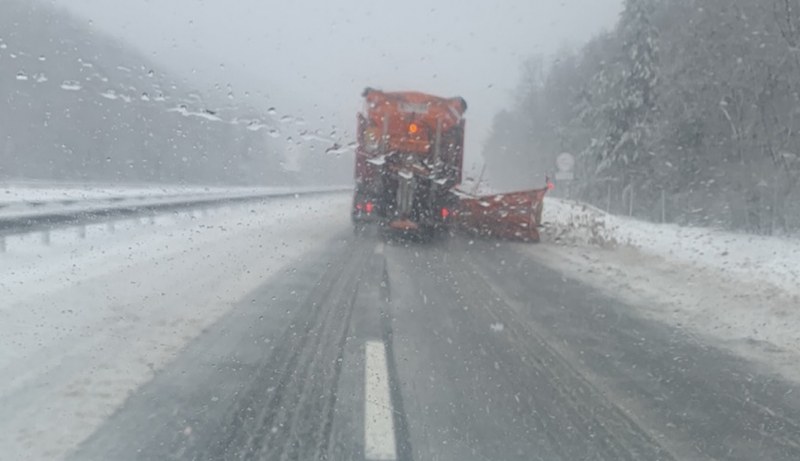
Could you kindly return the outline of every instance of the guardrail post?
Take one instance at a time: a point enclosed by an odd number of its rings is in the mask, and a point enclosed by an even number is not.
[[[78,228],[78,234],[79,238],[84,239],[86,238],[86,225],[80,225]]]
[[[41,241],[43,245],[48,246],[50,245],[51,241],[50,230],[43,230],[41,234]]]
[[[5,253],[7,249],[6,242],[6,238],[4,235],[0,235],[0,253]]]

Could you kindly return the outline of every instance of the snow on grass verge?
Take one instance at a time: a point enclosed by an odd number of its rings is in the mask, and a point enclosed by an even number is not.
[[[657,224],[611,215],[591,206],[572,201],[553,198],[546,198],[544,220],[547,228],[545,235],[549,240],[566,244],[585,244],[605,247],[630,246],[648,254],[687,264],[714,269],[739,276],[748,283],[758,279],[794,294],[800,294],[800,239],[749,235],[707,228],[683,227],[671,224]]]
[[[607,214],[595,208],[570,201],[548,198],[545,204],[544,219],[546,227],[541,244],[519,246],[535,260],[563,273],[567,278],[591,285],[609,297],[620,300],[636,314],[675,326],[706,343],[727,349],[750,360],[755,367],[800,383],[800,369],[796,366],[800,357],[800,240],[747,235],[711,229],[649,223]]]

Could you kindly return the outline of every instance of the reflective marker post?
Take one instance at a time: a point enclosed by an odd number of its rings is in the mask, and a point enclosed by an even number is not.
[[[572,184],[574,180],[574,173],[570,171],[564,172],[566,171],[557,171],[555,177],[555,179],[560,182],[563,182],[566,190],[566,198],[572,198],[571,195]]]
[[[558,169],[554,178],[558,181],[564,181],[566,188],[566,198],[571,198],[572,183],[574,180],[574,173],[575,159],[573,155],[565,152],[558,155],[556,159],[556,165]]]

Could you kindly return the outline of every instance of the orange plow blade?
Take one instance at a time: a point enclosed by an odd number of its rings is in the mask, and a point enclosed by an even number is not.
[[[459,201],[459,205],[455,219],[459,228],[465,231],[483,236],[530,242],[538,242],[540,238],[538,228],[541,223],[544,196],[547,192],[547,188],[477,197],[462,197]]]

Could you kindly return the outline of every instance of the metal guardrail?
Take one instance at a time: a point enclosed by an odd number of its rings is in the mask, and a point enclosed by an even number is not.
[[[226,197],[199,197],[192,199],[146,204],[117,204],[106,207],[83,210],[56,210],[44,213],[33,213],[29,215],[0,216],[0,238],[11,235],[28,233],[57,228],[111,221],[134,217],[220,206],[250,201],[297,196],[306,196],[321,195],[349,191],[348,187],[308,191],[289,191]]]

